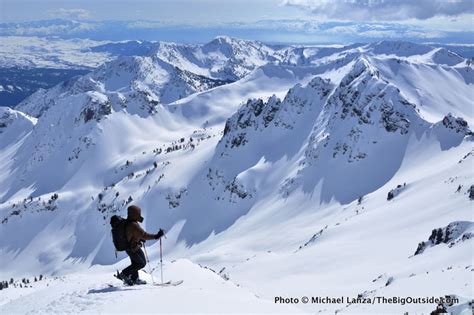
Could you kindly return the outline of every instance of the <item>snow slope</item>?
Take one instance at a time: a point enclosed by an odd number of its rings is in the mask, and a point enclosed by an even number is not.
[[[223,80],[235,81],[245,76],[257,67],[278,60],[274,55],[275,51],[263,43],[236,39],[224,36],[220,36],[210,42],[203,45],[186,45],[161,42],[155,52],[158,57],[171,63],[181,68],[189,70],[202,75]]]
[[[436,304],[301,303],[301,296],[360,297],[394,296],[435,297],[450,295],[460,300],[448,309],[456,313],[468,314],[472,297],[472,200],[470,196],[473,174],[472,66],[465,60],[451,62],[433,57],[440,49],[407,43],[389,42],[328,48],[309,47],[261,48],[263,44],[218,37],[206,47],[159,43],[162,50],[177,52],[167,56],[159,49],[148,56],[123,56],[84,76],[35,94],[17,107],[21,112],[7,110],[5,131],[23,137],[1,139],[0,160],[5,176],[0,177],[0,279],[31,277],[45,274],[52,289],[44,289],[44,282],[33,283],[33,288],[10,288],[0,293],[2,312],[70,312],[154,311],[150,298],[164,288],[110,289],[104,284],[115,281],[110,274],[128,264],[122,252],[116,260],[111,242],[108,221],[112,214],[124,214],[129,203],[143,207],[145,228],[152,232],[161,227],[169,232],[164,242],[167,278],[185,280],[183,285],[156,295],[165,312],[267,312],[426,313],[435,310]],[[152,241],[147,247],[153,267],[159,259],[159,246]],[[276,296],[300,298],[300,302],[292,305],[273,303]],[[122,300],[138,298],[139,309]],[[188,296],[191,308],[180,302],[178,296]],[[211,57],[197,57],[204,51]]]
[[[218,275],[185,259],[166,263],[164,271],[167,276],[176,278],[185,279],[184,283],[176,287],[169,287],[161,288],[148,285],[136,287],[125,287],[118,281],[111,280],[110,273],[114,272],[112,268],[97,267],[91,268],[87,274],[46,278],[41,281],[32,283],[31,288],[13,288],[6,291],[6,295],[1,297],[2,311],[9,314],[16,313],[28,313],[33,310],[39,313],[72,313],[76,314],[105,313],[197,313],[222,313],[222,305],[226,305],[229,313],[243,313],[256,312],[273,314],[278,313],[302,313],[295,307],[289,306],[281,307],[257,297],[249,290],[240,288],[234,284],[226,281]],[[143,273],[142,277],[152,283],[149,275]],[[176,298],[182,299],[184,303],[177,303]],[[126,266],[122,263],[117,268]],[[118,299],[123,302],[117,304]]]

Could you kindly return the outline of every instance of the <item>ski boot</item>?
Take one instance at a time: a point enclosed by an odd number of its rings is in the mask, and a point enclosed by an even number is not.
[[[117,271],[117,274],[114,276],[118,279],[122,280],[125,285],[131,286],[135,284],[133,280],[132,281],[131,276],[127,276],[123,275],[123,273]]]
[[[148,283],[146,281],[139,278],[138,278],[133,281],[134,285],[143,285]]]

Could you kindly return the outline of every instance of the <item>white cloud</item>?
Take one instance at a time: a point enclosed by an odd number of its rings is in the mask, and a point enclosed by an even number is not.
[[[374,21],[385,21],[415,19],[424,20],[438,16],[445,16],[454,17],[466,14],[472,14],[474,11],[474,5],[472,0],[283,0],[285,5],[298,7],[307,10],[318,16],[339,20]]]
[[[90,18],[91,16],[90,12],[88,10],[77,8],[68,9],[64,8],[57,8],[59,9],[51,10],[49,12],[50,16],[53,18],[74,19],[77,20]]]
[[[34,36],[46,36],[71,35],[83,32],[90,32],[96,29],[98,25],[93,23],[86,22],[70,21],[61,21],[54,23],[50,23],[46,21],[42,23],[29,23],[15,24],[1,28],[0,29],[0,34],[3,35]]]
[[[444,32],[436,31],[432,31],[417,29],[413,29],[407,26],[403,27],[394,25],[372,24],[354,24],[352,25],[340,25],[329,28],[325,30],[325,33],[340,36],[352,36],[356,38],[380,39],[385,38],[395,39],[396,38],[439,38],[445,36]]]
[[[310,20],[275,20],[269,19],[267,20],[260,20],[253,23],[222,23],[221,26],[230,26],[241,29],[250,29],[273,30],[281,30],[295,32],[313,33],[320,30],[320,23],[316,21]]]
[[[154,29],[162,27],[167,25],[167,24],[162,22],[148,21],[134,21],[127,24],[127,28],[132,29]]]

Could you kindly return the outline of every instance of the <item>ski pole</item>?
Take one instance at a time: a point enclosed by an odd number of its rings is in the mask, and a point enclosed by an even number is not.
[[[158,264],[157,266],[151,269],[151,272],[153,272],[158,268]],[[166,235],[164,231],[165,230],[161,230],[163,231],[163,235],[162,238],[163,236],[166,240],[167,239]],[[161,238],[160,239],[160,252],[162,247],[161,242]],[[162,261],[163,260],[160,260],[160,264]],[[162,257],[162,254],[159,256]],[[163,283],[163,280],[162,281]]]
[[[161,275],[161,284],[163,284],[163,270],[162,255],[162,240],[160,237],[160,259]]]
[[[146,246],[144,242],[143,241],[144,251],[146,260],[150,274],[152,281],[153,284],[155,284],[154,279],[153,277],[151,268],[147,253]]]

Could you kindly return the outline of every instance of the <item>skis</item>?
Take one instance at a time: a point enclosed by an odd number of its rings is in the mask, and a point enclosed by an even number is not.
[[[112,284],[108,284],[108,287],[111,288],[134,288],[144,286],[149,286],[168,287],[177,286],[183,283],[184,281],[182,280],[178,280],[180,281],[168,281],[161,284],[162,283],[154,283],[156,284],[150,283],[138,285],[128,285],[124,283],[123,282],[123,286],[117,286]]]
[[[165,287],[170,286],[177,286],[183,283],[185,281],[181,280],[178,280],[180,281],[169,281],[162,283],[156,283],[153,285],[157,286],[161,286]]]
[[[124,286],[129,287],[140,286],[144,285],[153,286],[167,287],[172,286],[177,286],[183,283],[185,281],[183,280],[173,281],[169,281],[161,283],[153,283],[139,284],[129,285],[123,281],[123,280],[118,277],[118,274],[114,274],[114,277],[119,280],[123,282]],[[109,287],[113,287],[114,286],[109,284]]]

